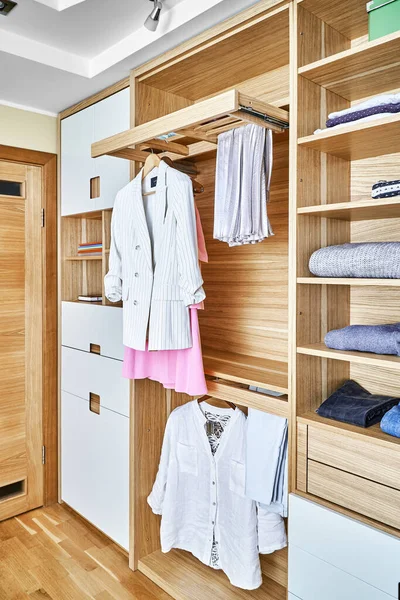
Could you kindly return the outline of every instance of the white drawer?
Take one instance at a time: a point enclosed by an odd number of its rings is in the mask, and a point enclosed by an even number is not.
[[[61,405],[61,490],[62,500],[125,549],[129,549],[129,419],[102,407],[99,415],[90,411],[88,402],[63,391]]]
[[[94,354],[84,352],[66,347],[62,347],[62,360],[61,389],[89,401],[90,393],[99,395],[101,406],[129,417],[129,393],[130,383],[128,379],[122,377],[122,363],[114,359],[104,357]]]
[[[292,544],[289,548],[289,591],[302,600],[391,600],[391,597],[378,589],[306,552]],[[328,535],[325,539],[327,544],[331,543]]]
[[[352,575],[397,599],[400,579],[400,539],[392,536],[292,494],[290,498],[289,529],[289,544],[294,545]]]
[[[62,302],[62,345],[89,352],[91,344],[100,345],[100,355],[122,360],[124,351],[123,345],[122,308],[93,305],[73,302]]]

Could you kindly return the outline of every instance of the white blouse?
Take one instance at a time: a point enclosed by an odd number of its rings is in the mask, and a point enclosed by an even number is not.
[[[257,589],[262,583],[259,553],[271,553],[286,546],[286,534],[282,518],[263,509],[245,495],[246,417],[239,409],[216,409],[204,402],[200,406],[196,400],[174,410],[168,419],[157,477],[148,501],[154,513],[162,515],[161,526],[161,550],[166,553],[173,548],[187,550],[205,564],[210,566],[214,539],[219,549],[219,566],[226,574],[233,585],[245,589]],[[221,436],[218,447],[213,455],[205,427],[206,419],[203,410],[214,413],[231,415]]]

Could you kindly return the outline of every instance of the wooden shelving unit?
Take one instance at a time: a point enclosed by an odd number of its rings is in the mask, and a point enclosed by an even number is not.
[[[353,287],[400,287],[400,279],[391,279],[347,278],[331,278],[311,276],[309,277],[301,277],[297,278],[297,284],[316,285],[320,286],[323,285],[355,286]]]
[[[299,68],[298,72],[301,76],[326,89],[348,100],[353,101],[385,92],[392,89],[394,82],[399,81],[400,75],[400,31],[373,41],[362,44]]]
[[[400,369],[400,357],[395,355],[380,355],[371,353],[354,351],[342,351],[328,348],[324,343],[318,343],[297,347],[297,353],[305,355],[314,356],[353,363],[392,369],[399,371]]]
[[[301,137],[298,141],[299,146],[326,153],[348,161],[352,161],[400,152],[400,138],[399,134],[400,124],[400,113],[365,122],[353,123],[325,130],[320,133]]]
[[[351,202],[342,202],[313,206],[301,207],[297,209],[297,214],[323,218],[338,219],[348,221],[362,221],[367,220],[400,218],[400,197],[394,197],[383,199],[369,199]]]
[[[147,556],[139,561],[139,570],[171,596],[177,600],[204,600],[210,598],[217,600],[246,600],[250,599],[259,600],[286,600],[286,589],[272,580],[265,577],[262,587],[257,590],[250,591],[232,587],[222,571],[212,569],[204,565],[189,553],[179,550],[172,550],[167,554],[157,551]]]

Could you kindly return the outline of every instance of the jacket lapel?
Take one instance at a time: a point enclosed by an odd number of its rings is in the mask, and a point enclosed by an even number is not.
[[[138,244],[141,248],[144,254],[147,263],[150,270],[153,271],[153,267],[151,243],[144,207],[142,193],[142,173],[143,169],[142,168],[134,180],[134,185],[133,189],[135,208],[136,226],[138,237]]]
[[[164,225],[167,206],[167,169],[169,168],[164,161],[161,161],[158,172],[158,175],[156,191],[156,211],[154,233],[154,251],[155,262],[156,264],[161,255],[165,231]]]

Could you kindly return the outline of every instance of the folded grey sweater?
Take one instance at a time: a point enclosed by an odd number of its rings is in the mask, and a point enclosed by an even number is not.
[[[395,279],[400,278],[400,242],[370,242],[366,243],[350,243],[322,248],[313,253],[309,262],[309,270],[315,275],[320,277],[381,278]]]
[[[374,326],[366,325],[352,325],[341,329],[329,331],[325,337],[325,343],[327,347],[339,350],[354,350],[379,354],[400,355],[400,322],[395,324],[379,325]]]

